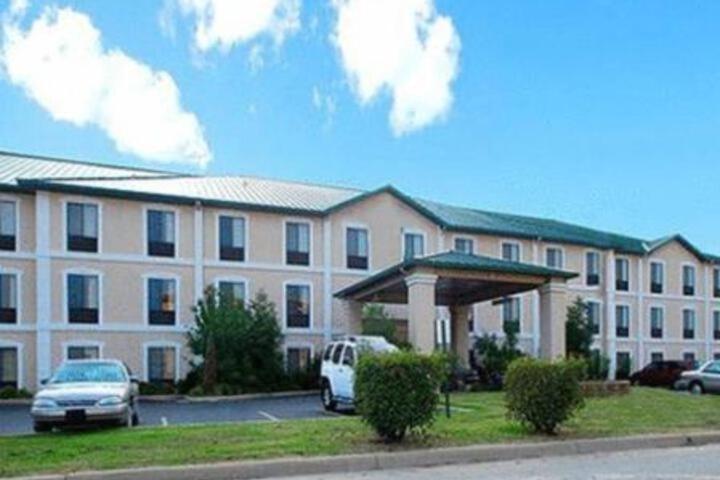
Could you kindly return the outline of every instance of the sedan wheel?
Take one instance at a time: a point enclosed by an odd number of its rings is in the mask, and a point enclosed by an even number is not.
[[[700,395],[704,393],[704,389],[700,383],[695,383],[690,386],[690,393],[694,395]]]

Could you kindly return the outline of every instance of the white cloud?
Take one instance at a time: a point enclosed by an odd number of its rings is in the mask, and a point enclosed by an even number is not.
[[[343,67],[354,91],[362,104],[367,104],[385,91],[393,97],[389,121],[394,134],[400,135],[417,130],[444,118],[450,110],[453,99],[451,85],[457,75],[461,42],[451,19],[437,13],[433,0],[331,0],[338,18],[331,39],[339,52]]]
[[[115,49],[105,49],[102,44],[100,31],[94,27],[89,17],[70,8],[46,7],[27,29],[20,28],[19,18],[6,17],[3,26],[3,43],[0,49],[0,62],[10,82],[20,87],[55,119],[69,122],[78,126],[95,125],[104,131],[113,141],[119,151],[130,153],[151,161],[188,163],[204,166],[210,161],[211,155],[200,124],[195,115],[184,110],[180,103],[180,93],[174,80],[167,72],[155,70]]]
[[[282,44],[286,37],[300,29],[300,0],[176,0],[181,12],[195,17],[194,40],[195,47],[203,53],[217,47],[220,51],[226,51],[238,44],[246,43],[264,35],[272,38],[276,45]]]

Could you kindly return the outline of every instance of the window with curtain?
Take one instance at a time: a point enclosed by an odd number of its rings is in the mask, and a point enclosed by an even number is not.
[[[695,339],[696,318],[696,314],[695,310],[691,309],[683,309],[683,339]]]
[[[713,294],[715,298],[720,298],[720,268],[714,268],[713,271]]]
[[[629,336],[630,318],[630,310],[629,306],[625,305],[616,305],[616,336],[620,338],[626,338]]]
[[[286,328],[310,328],[311,301],[310,294],[310,287],[307,285],[286,285]]]
[[[621,291],[629,291],[629,263],[628,259],[623,258],[619,258],[615,260],[616,278],[616,290]]]
[[[152,278],[148,280],[149,323],[151,325],[175,325],[176,321],[176,302],[177,296],[176,287],[176,281],[173,279],[164,279]]]
[[[588,301],[586,304],[588,318],[589,322],[592,327],[592,331],[594,335],[599,335],[601,331],[601,314],[600,303],[592,301]]]
[[[244,218],[227,216],[219,216],[219,228],[220,236],[219,241],[220,259],[230,261],[245,261],[245,230],[246,226]]]
[[[664,281],[664,265],[659,262],[650,262],[650,280],[651,284],[650,287],[651,293],[659,294],[663,293]]]
[[[18,279],[17,275],[4,273],[6,274],[0,274],[0,324],[12,324],[17,323],[18,285],[17,286]]]
[[[661,307],[657,307],[651,307],[650,312],[650,316],[651,338],[663,338],[664,311]]]
[[[652,352],[651,355],[651,362],[656,363],[662,362],[664,360],[664,356],[663,352]]]
[[[68,322],[82,324],[97,324],[99,321],[99,279],[97,275],[74,274],[67,275],[67,294]]]
[[[67,346],[67,360],[73,360],[100,359],[99,346],[79,346]]]
[[[503,328],[516,333],[520,333],[521,327],[521,299],[518,297],[510,297],[503,300],[502,307]]]
[[[18,349],[15,347],[0,347],[0,388],[10,387],[16,389],[19,387],[18,382],[19,376]]]
[[[230,302],[244,304],[246,300],[246,286],[245,282],[239,281],[220,281],[218,284],[218,292],[222,301],[228,301]]]
[[[98,252],[98,207],[94,204],[72,202],[66,205],[66,222],[67,236],[66,240],[68,250],[72,251],[89,252]]]
[[[600,257],[599,253],[594,251],[586,252],[586,284],[589,286],[594,286],[599,285],[600,281]]]
[[[689,265],[685,265],[682,267],[683,279],[683,295],[690,296],[695,296],[695,267]]]
[[[369,269],[369,257],[368,234],[367,229],[361,228],[350,227],[346,229],[346,264],[347,268],[365,270]]]
[[[0,203],[0,250],[14,251],[16,248],[16,229],[17,221],[16,202],[3,200]]]
[[[546,249],[546,266],[550,268],[562,269],[564,264],[563,253],[560,248],[555,248],[551,247]]]
[[[171,384],[175,382],[177,369],[176,360],[176,348],[168,346],[155,346],[147,348],[148,382],[154,384]]]
[[[311,349],[306,347],[288,347],[286,353],[286,361],[287,371],[291,373],[294,372],[307,372],[311,366],[312,360]]]
[[[713,338],[716,340],[720,340],[720,310],[717,310],[713,311]]]
[[[423,235],[415,233],[404,233],[404,256],[405,260],[423,256],[425,254],[424,247],[424,239]]]
[[[474,254],[474,244],[473,239],[467,238],[457,237],[454,241],[454,251],[461,253],[468,254]]]
[[[157,210],[147,210],[147,223],[148,254],[152,256],[175,257],[175,212],[171,211]]]
[[[310,226],[308,223],[296,222],[287,222],[285,227],[286,229],[286,263],[289,265],[299,265],[306,266],[310,264]]]
[[[516,243],[506,242],[502,244],[502,258],[507,261],[518,262],[520,261],[520,246]]]

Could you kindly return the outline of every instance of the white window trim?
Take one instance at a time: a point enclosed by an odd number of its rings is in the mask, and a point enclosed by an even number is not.
[[[690,298],[699,296],[698,268],[694,263],[688,262],[682,262],[680,270],[680,280],[679,284],[682,290],[681,289],[680,295],[686,298]],[[685,267],[690,267],[693,271],[693,284],[694,292],[692,296],[684,294],[684,289],[685,285],[684,280],[684,271]]]
[[[24,353],[23,355],[24,344],[20,342],[0,339],[0,348],[16,348],[17,356],[17,381],[18,389],[25,388],[24,377]]]
[[[217,292],[219,292],[219,286],[221,282],[244,283],[244,303],[246,307],[249,306],[251,300],[250,297],[250,281],[246,277],[238,276],[217,276],[214,280],[214,286]]]
[[[181,217],[179,208],[170,205],[162,204],[150,204],[143,206],[143,223],[142,227],[143,249],[145,257],[169,259],[181,259],[180,225]],[[162,257],[154,256],[149,254],[148,231],[148,215],[149,211],[164,211],[174,213],[174,243],[175,253],[173,257]]]
[[[653,303],[648,305],[648,324],[647,339],[651,341],[654,340],[656,341],[661,340],[667,340],[667,330],[666,309],[665,305]],[[652,311],[655,307],[662,311],[662,336],[659,338],[655,338],[651,336],[652,326]]]
[[[567,259],[565,249],[563,246],[556,244],[549,244],[544,247],[543,252],[544,252],[543,265],[548,268],[553,268],[563,270],[566,268]],[[548,251],[552,249],[556,249],[560,251],[561,259],[561,267],[549,267],[547,262],[548,256]]]
[[[661,348],[654,348],[648,352],[649,356],[648,357],[648,361],[651,362],[654,360],[652,360],[653,354],[661,354],[663,359],[663,362],[666,358],[666,353],[664,348],[660,347]]]
[[[15,250],[4,250],[5,253],[10,252],[19,252],[20,250],[21,239],[20,238],[21,229],[20,210],[21,212],[20,198],[8,195],[0,194],[0,201],[11,202],[15,204]]]
[[[69,302],[68,275],[73,275],[96,276],[98,279],[98,323],[84,325],[90,328],[94,326],[98,326],[103,325],[104,307],[104,272],[95,269],[81,268],[70,268],[62,270],[62,323],[66,325],[81,325],[83,324],[70,323],[68,314]]]
[[[62,251],[74,254],[92,256],[96,256],[103,253],[103,203],[91,197],[79,197],[63,197],[61,203],[61,215],[62,247]],[[87,204],[96,206],[98,214],[97,223],[97,252],[84,252],[72,251],[68,249],[67,239],[68,235],[67,228],[67,211],[69,203]],[[147,224],[144,226],[147,228]]]
[[[400,237],[401,243],[401,255],[400,260],[401,262],[405,260],[405,235],[408,234],[417,235],[421,235],[423,239],[423,255],[421,256],[426,256],[430,254],[428,242],[427,238],[427,234],[424,230],[412,228],[405,227],[401,227],[401,233]]]
[[[313,284],[311,281],[300,279],[293,280],[288,280],[283,282],[282,297],[282,331],[287,333],[312,331],[314,327],[314,297]],[[308,327],[288,327],[287,322],[287,286],[308,286],[310,299],[309,306],[310,306],[309,319],[309,323]]]
[[[314,223],[312,219],[304,217],[292,217],[283,219],[281,253],[282,265],[294,269],[308,269],[313,267],[314,263]],[[308,265],[295,265],[287,263],[287,225],[290,223],[304,223],[309,225],[309,240]]]
[[[598,305],[598,320],[599,330],[598,334],[592,334],[596,339],[603,337],[603,333],[606,326],[606,320],[603,314],[604,308],[603,310],[604,301],[594,298],[583,298],[583,302],[587,305],[588,304],[594,304]]]
[[[283,350],[283,362],[284,370],[287,371],[288,367],[288,349],[310,349],[310,361],[313,362],[315,355],[315,348],[313,343],[309,342],[304,342],[294,341],[285,343]]]
[[[619,318],[617,314],[617,307],[622,307],[627,309],[628,315],[628,337],[617,337],[623,340],[627,340],[633,338],[633,309],[631,303],[623,302],[616,302],[615,304],[616,310],[615,314],[616,320],[616,329],[619,324]]]
[[[584,272],[583,285],[593,289],[599,289],[601,285],[604,281],[604,277],[602,273],[602,251],[595,249],[585,249],[583,252],[583,266]],[[591,253],[597,255],[598,259],[597,269],[597,273],[599,280],[598,285],[587,285],[587,277],[589,274],[589,267],[587,255]],[[563,255],[563,267],[565,262],[564,253]],[[614,264],[612,268],[615,268]]]
[[[647,290],[650,296],[654,296],[659,297],[667,295],[667,266],[665,261],[661,259],[649,259],[647,263],[648,267],[647,275],[648,273],[647,282]],[[662,288],[663,292],[659,294],[651,292],[652,278],[652,263],[657,263],[662,265]]]
[[[451,240],[452,242],[452,251],[456,251],[455,248],[456,240],[463,240],[470,241],[472,246],[472,251],[469,253],[473,254],[476,254],[476,240],[474,237],[466,235],[453,235]]]
[[[632,281],[631,262],[629,257],[622,255],[617,255],[615,258],[616,262],[618,260],[624,261],[627,267],[627,273],[628,291],[620,291],[620,293],[627,293],[632,291],[632,287],[633,283]],[[615,279],[616,281],[620,279],[617,273],[617,264],[612,266],[615,270]]]
[[[361,272],[365,271],[370,272],[373,270],[372,265],[372,239],[371,230],[367,224],[359,222],[344,222],[342,225],[343,239],[342,243],[343,247],[343,255],[341,268],[345,270]],[[353,229],[364,229],[367,233],[368,266],[368,268],[364,270],[360,269],[350,269],[347,265],[347,231],[352,228]]]
[[[219,262],[230,265],[235,264],[245,264],[249,262],[249,236],[250,222],[247,214],[236,211],[228,210],[224,210],[216,212],[215,219],[215,259]],[[244,220],[244,260],[240,261],[222,260],[220,257],[220,217],[226,217],[239,218]]]
[[[683,331],[685,326],[684,323],[685,315],[685,311],[693,311],[693,325],[694,335],[693,339],[685,339],[683,334],[682,337],[683,340],[697,340],[699,332],[698,333],[699,328],[698,313],[697,308],[691,305],[684,305],[681,309],[681,326]]]
[[[99,359],[104,358],[104,342],[100,341],[88,340],[72,340],[70,341],[66,341],[62,343],[63,360],[64,362],[69,360],[68,356],[68,352],[69,348],[73,347],[86,348],[84,347],[96,348],[98,349]]]
[[[181,285],[181,276],[174,274],[157,272],[144,274],[142,275],[143,283],[143,306],[144,304],[143,312],[144,318],[143,325],[151,329],[158,329],[170,327],[178,327],[182,325],[182,317],[181,313],[182,308],[181,303],[182,296]],[[149,319],[149,280],[151,279],[174,280],[176,289],[176,310],[175,325],[151,325]]]
[[[175,367],[174,382],[177,383],[180,379],[180,354],[182,346],[179,342],[165,341],[152,341],[143,343],[143,382],[149,382],[149,349],[154,347],[157,348],[173,348],[175,351]]]
[[[16,323],[3,325],[10,328],[14,326],[16,327],[23,323],[23,280],[22,282],[23,274],[23,270],[15,268],[4,267],[0,264],[0,274],[5,274],[14,275],[16,279]]]
[[[518,262],[523,262],[523,246],[521,242],[515,240],[507,239],[500,239],[499,245],[498,258],[503,259],[503,248],[505,244],[514,245],[518,247]]]

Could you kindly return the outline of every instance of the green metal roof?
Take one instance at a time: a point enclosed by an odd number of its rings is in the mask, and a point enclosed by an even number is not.
[[[417,258],[409,259],[387,268],[348,287],[335,293],[335,297],[346,297],[354,294],[374,284],[378,283],[415,268],[425,267],[431,268],[481,272],[506,273],[537,276],[549,278],[558,277],[566,279],[576,277],[577,273],[560,270],[519,262],[513,262],[491,257],[455,252],[451,251]]]

